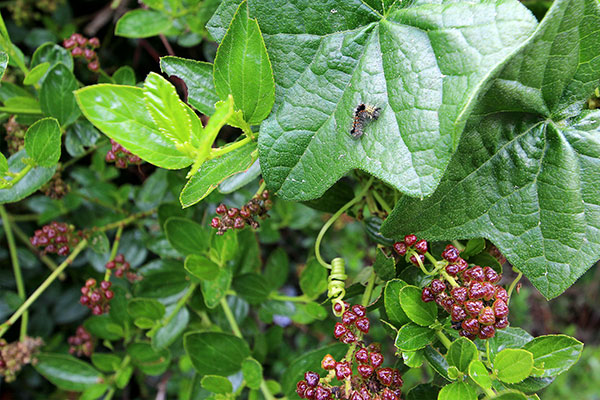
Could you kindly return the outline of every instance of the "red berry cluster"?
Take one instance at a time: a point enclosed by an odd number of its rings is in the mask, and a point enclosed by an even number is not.
[[[72,57],[80,57],[85,59],[88,63],[88,69],[95,72],[99,70],[100,66],[97,54],[95,50],[100,47],[99,39],[95,37],[88,39],[79,33],[75,33],[63,41],[63,45],[65,48],[71,50]]]
[[[79,357],[83,355],[90,357],[92,354],[94,349],[94,345],[91,334],[82,326],[79,326],[76,330],[75,336],[70,336],[68,339],[69,349],[69,353],[74,354]]]
[[[40,190],[46,196],[53,199],[61,199],[69,192],[70,188],[68,184],[63,181],[62,177],[62,173],[58,168],[57,171],[53,176],[50,181],[43,185]]]
[[[75,232],[74,226],[54,221],[49,224],[34,232],[34,236],[30,238],[30,243],[34,246],[43,248],[45,253],[55,253],[62,256],[68,255],[72,247],[78,243],[83,235],[82,231]]]
[[[100,315],[109,311],[110,307],[109,302],[114,296],[114,292],[110,290],[111,282],[107,281],[101,281],[99,287],[96,287],[96,279],[91,278],[86,281],[85,286],[81,288],[82,295],[80,298],[80,303],[90,309],[94,315]]]
[[[457,256],[459,251],[450,244],[442,254],[443,259],[454,262],[446,267],[446,272],[457,280],[459,287],[452,287],[442,280],[438,279],[433,280],[430,285],[424,288],[422,292],[422,301],[427,302],[434,301],[451,315],[454,329],[460,330],[460,335],[472,340],[478,337],[482,339],[488,339],[493,337],[497,329],[504,329],[509,325],[508,318],[508,293],[503,287],[497,284],[501,279],[501,275],[489,267],[483,267],[477,266],[467,269],[465,260]]]
[[[3,339],[0,339],[0,377],[3,377],[3,380],[7,382],[11,382],[15,380],[18,372],[27,364],[35,363],[36,361],[35,357],[38,352],[40,347],[44,344],[42,338],[35,338],[26,336],[21,340],[16,342],[8,343]]]
[[[225,204],[220,204],[216,209],[216,213],[222,217],[214,217],[211,222],[211,226],[217,230],[217,235],[223,235],[228,229],[243,229],[247,224],[256,230],[260,224],[256,221],[255,217],[262,219],[267,218],[267,212],[272,208],[272,202],[269,197],[269,192],[266,190],[260,194],[255,196],[240,209],[236,208],[230,208],[229,210]]]
[[[419,258],[422,264],[426,260],[424,255],[428,250],[428,245],[427,241],[423,240],[418,240],[417,236],[413,235],[406,235],[403,241],[394,243],[393,247],[396,252],[401,256],[408,256],[410,262],[415,265],[419,266]]]
[[[339,303],[334,304],[334,311],[338,314],[345,310],[341,316],[342,323],[336,323],[334,330],[334,337],[345,344],[350,344],[357,341],[357,335],[359,331],[365,334],[369,332],[370,326],[369,320],[366,316],[366,310],[364,306],[360,305],[353,305],[351,309],[348,303],[344,302],[344,307]]]
[[[142,278],[140,275],[136,274],[130,270],[130,263],[126,261],[123,254],[117,254],[114,259],[108,262],[105,266],[108,270],[114,270],[114,275],[119,278],[125,277],[132,283],[141,280]]]
[[[105,157],[106,162],[114,162],[116,167],[122,169],[127,168],[130,164],[134,165],[138,165],[142,162],[141,158],[133,154],[118,143],[112,139],[110,139],[111,145],[111,150],[108,151]]]

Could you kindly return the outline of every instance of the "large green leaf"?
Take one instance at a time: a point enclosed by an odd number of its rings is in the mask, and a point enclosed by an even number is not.
[[[459,146],[442,182],[434,195],[423,201],[403,198],[382,228],[383,234],[399,236],[408,232],[431,239],[486,237],[494,243],[514,266],[520,269],[546,298],[556,297],[568,287],[600,257],[600,216],[598,212],[600,185],[600,111],[583,111],[584,104],[597,85],[600,77],[600,17],[600,6],[596,0],[560,0],[555,2],[533,36],[498,70],[496,79],[491,79],[468,123]]]
[[[480,85],[489,72],[528,37],[535,27],[535,21],[530,12],[516,1],[446,2],[437,4],[424,0],[409,2],[404,9],[399,1],[383,15],[361,0],[330,0],[314,2],[307,9],[303,0],[248,0],[250,15],[258,20],[272,63],[277,91],[275,107],[269,118],[262,123],[259,145],[261,163],[268,187],[283,198],[305,200],[318,197],[350,169],[360,168],[378,177],[407,194],[419,197],[431,194],[436,187],[455,148],[471,103]],[[361,101],[381,108],[381,117],[365,127],[365,135],[356,141],[349,134],[355,108]],[[209,31],[218,38],[230,20],[231,8],[237,2],[225,2],[209,23]]]
[[[201,333],[190,333],[185,335],[184,340],[184,345],[186,352],[190,358],[195,370],[202,375],[209,374],[213,375],[228,376],[240,370],[243,362],[250,354],[248,344],[242,339],[230,334],[211,332],[203,332]]]
[[[187,87],[188,103],[204,114],[211,115],[216,111],[214,105],[219,99],[216,93],[213,76],[213,65],[209,63],[203,62],[171,56],[167,56],[160,59],[161,70],[171,76],[175,76],[183,80]]]
[[[56,119],[52,118],[43,118],[30,126],[25,135],[25,149],[28,155],[34,160],[36,165],[44,167],[50,167],[56,165],[59,160],[61,152],[61,132],[60,127]]]
[[[70,356],[59,354],[49,354],[41,354],[36,357],[38,361],[35,365],[37,371],[55,385],[63,390],[74,391],[82,391],[93,385],[101,382],[104,376],[89,364]]]
[[[83,113],[90,122],[106,135],[118,142],[130,151],[146,161],[162,168],[173,169],[183,168],[191,164],[192,160],[180,152],[171,141],[164,137],[162,133],[153,121],[145,106],[143,89],[130,86],[106,84],[87,86],[75,92],[78,103]]]
[[[269,114],[273,106],[275,98],[275,87],[271,65],[260,29],[256,19],[251,19],[248,14],[248,7],[246,2],[242,2],[235,14],[230,26],[217,51],[214,66],[214,76],[216,92],[223,101],[231,94],[233,97],[236,110],[241,110],[246,122],[256,125],[263,121]]]
[[[532,353],[535,367],[545,369],[541,377],[554,377],[564,372],[576,363],[581,355],[583,347],[583,343],[573,338],[566,335],[548,335],[537,337],[523,346],[522,348]]]
[[[68,67],[61,63],[56,63],[47,73],[40,90],[40,106],[45,115],[56,118],[62,127],[75,121],[79,117],[80,112],[77,106],[73,91],[77,89],[78,85],[75,77]]]

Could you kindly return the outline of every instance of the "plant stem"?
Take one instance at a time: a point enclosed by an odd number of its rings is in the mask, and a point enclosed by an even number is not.
[[[460,287],[460,286],[453,277],[448,274],[445,270],[446,269],[442,269],[441,268],[440,273],[444,278],[444,279],[450,283],[453,288],[455,288]]]
[[[281,295],[275,292],[273,292],[269,295],[269,299],[279,301],[288,301],[293,302],[306,303],[311,301],[312,300],[305,295],[299,296],[289,296]]]
[[[183,296],[177,301],[176,305],[170,315],[166,318],[162,324],[162,326],[168,325],[175,316],[187,302],[194,292],[198,285],[197,283],[191,283],[187,291],[184,296]]]
[[[3,182],[0,182],[0,189],[9,189],[11,188],[21,180],[33,167],[30,165],[26,165],[26,166],[13,176],[13,179],[9,181],[3,180]]]
[[[9,218],[4,206],[0,205],[0,214],[4,228],[9,250],[14,273],[15,280],[17,288],[17,293],[21,301],[25,301],[26,296],[24,284],[18,258],[17,249]],[[27,335],[28,313],[29,312],[25,311],[21,320],[20,333],[20,340],[23,341]]]
[[[138,219],[151,215],[156,212],[156,209],[152,209],[150,210],[133,214],[126,218],[106,225],[102,227],[97,227],[92,229],[93,231],[100,232],[105,232],[112,229],[117,228],[122,225],[127,225]]]
[[[372,194],[373,196],[382,207],[387,213],[388,215],[391,214],[392,210],[392,209],[378,192],[376,190],[372,192]]]
[[[15,107],[0,107],[0,112],[2,112],[10,114],[19,114],[38,115],[42,115],[42,111],[39,109],[13,108]]]
[[[267,385],[266,386],[266,381],[263,379],[261,383],[260,388],[266,400],[274,400],[275,398],[271,393]]]
[[[22,314],[26,312],[31,305],[46,289],[58,276],[77,256],[87,245],[87,239],[84,239],[75,247],[71,253],[48,277],[29,297],[7,321],[0,325],[0,337],[2,337],[7,330],[17,321]]]
[[[511,284],[507,292],[508,294],[508,300],[507,305],[509,305],[511,298],[512,293],[515,288],[517,284],[520,280],[523,275],[523,273],[517,269],[513,267],[513,270],[517,272],[518,272],[518,274]]]
[[[364,187],[359,191],[357,195],[347,203],[343,206],[334,214],[330,218],[323,226],[320,231],[315,242],[315,255],[318,262],[324,267],[331,270],[331,265],[326,263],[321,256],[320,251],[320,244],[324,236],[329,228],[342,214],[356,203],[362,199],[371,185],[374,179],[375,178],[371,177]]]
[[[451,342],[445,334],[440,330],[436,330],[436,335],[440,340],[442,344],[447,348],[445,349],[449,349]]]
[[[211,150],[209,157],[209,159],[213,159],[221,156],[232,151],[242,147],[253,140],[248,136],[240,140],[224,146]]]
[[[124,227],[124,225],[120,225],[117,230],[114,241],[112,246],[111,251],[109,258],[109,262],[113,260],[114,260],[115,257],[117,253],[121,238]],[[107,268],[105,273],[104,280],[107,281],[109,280],[112,272],[112,270]]]
[[[239,338],[243,339],[243,337],[232,312],[226,300],[226,297],[222,297],[220,301],[221,306],[227,319],[230,326],[234,334]]]
[[[375,273],[373,271],[372,273],[367,284],[365,291],[362,297],[361,304],[366,307],[369,304],[373,290],[376,277]]]

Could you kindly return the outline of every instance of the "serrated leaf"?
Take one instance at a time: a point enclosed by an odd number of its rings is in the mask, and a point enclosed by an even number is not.
[[[192,125],[192,118],[199,119],[192,110],[180,100],[175,88],[172,84],[158,74],[151,72],[147,77],[144,83],[144,99],[146,107],[156,125],[166,138],[172,141],[180,151],[193,157],[192,136],[200,137],[203,132],[202,123],[197,123]],[[192,132],[193,127],[200,130],[197,132]]]
[[[191,360],[195,370],[202,375],[209,374],[223,376],[228,376],[240,370],[242,366],[243,361],[249,356],[250,352],[248,345],[245,341],[233,335],[224,333],[209,332],[195,333],[187,333],[184,338],[184,348]]]
[[[56,119],[52,118],[45,118],[39,120],[29,127],[25,135],[25,149],[27,153],[35,162],[38,166],[45,167],[50,167],[56,165],[60,157],[61,151],[61,132],[60,127]]]
[[[207,196],[222,182],[227,178],[239,172],[247,170],[256,159],[256,142],[251,142],[241,147],[227,153],[220,157],[209,160],[203,163],[199,169],[189,180],[179,195],[181,204],[184,208],[195,204],[202,200]]]
[[[547,335],[538,337],[527,343],[522,348],[532,353],[535,367],[544,369],[544,373],[539,377],[554,377],[566,371],[578,361],[583,348],[583,343],[573,338],[566,335]]]
[[[333,0],[315,3],[308,14],[299,1],[291,1],[288,7],[280,7],[277,1],[249,0],[250,15],[258,19],[272,63],[278,94],[274,110],[261,126],[259,145],[261,163],[269,189],[284,199],[306,200],[318,197],[350,169],[359,168],[378,177],[409,196],[422,197],[431,194],[437,186],[454,150],[474,96],[489,72],[527,38],[537,24],[531,13],[515,1],[434,3],[425,0],[412,2],[409,6],[391,12],[384,17],[360,0]],[[364,126],[364,135],[356,141],[349,135],[355,109],[362,102],[381,108],[380,118]]]
[[[216,93],[213,76],[213,64],[171,56],[161,57],[160,64],[162,71],[171,76],[175,76],[183,80],[186,85],[188,97],[187,102],[203,114],[212,115],[215,111],[214,105],[219,99]]]
[[[172,22],[167,14],[152,10],[139,9],[126,12],[117,22],[115,29],[115,35],[132,38],[144,38],[158,35],[171,27]]]
[[[482,93],[477,106],[467,124],[463,138],[442,182],[434,195],[423,201],[401,199],[381,230],[389,235],[400,235],[410,232],[429,239],[485,237],[494,243],[511,264],[523,272],[545,297],[552,298],[560,294],[600,258],[600,240],[596,232],[600,226],[600,217],[597,212],[600,187],[600,138],[597,133],[600,125],[600,110],[583,111],[585,102],[593,92],[600,78],[600,39],[593,33],[600,30],[600,4],[593,0],[561,0],[554,2],[533,36],[499,68]],[[579,49],[579,51],[563,51],[565,47]]]
[[[506,383],[514,383],[521,382],[530,375],[533,368],[533,357],[532,353],[521,349],[506,349],[497,354],[493,364],[494,371],[499,380]]]
[[[472,386],[465,382],[458,381],[447,385],[442,388],[439,393],[437,399],[440,400],[477,400],[477,390]]]
[[[235,109],[242,111],[245,121],[253,125],[257,125],[268,116],[273,106],[275,98],[275,85],[271,65],[257,20],[249,17],[248,6],[246,2],[242,2],[237,10],[229,27],[217,51],[214,66],[214,76],[216,92],[223,101],[231,94],[234,100]]]
[[[46,353],[35,356],[38,361],[34,366],[39,373],[55,385],[64,390],[80,392],[91,386],[101,382],[104,376],[89,364],[67,355]]]
[[[407,323],[400,328],[395,340],[395,346],[401,351],[415,351],[423,348],[432,343],[435,337],[435,331],[426,327],[420,326],[413,323]]]
[[[130,86],[106,84],[86,86],[75,93],[79,105],[83,113],[90,122],[105,134],[119,143],[134,154],[146,161],[162,168],[171,169],[178,169],[186,167],[192,163],[192,159],[176,149],[175,145],[164,137],[158,128],[153,122],[145,106],[143,89]]]
[[[399,298],[402,309],[406,314],[410,320],[421,326],[428,326],[432,324],[436,321],[437,313],[437,306],[435,302],[430,302],[426,303],[421,300],[421,290],[415,286],[407,285],[400,290]]]
[[[45,115],[56,118],[62,127],[74,122],[79,117],[80,112],[73,93],[78,87],[75,77],[69,68],[62,63],[58,63],[51,68],[47,73],[42,84],[40,92],[40,106]]]
[[[450,366],[456,366],[462,373],[467,373],[470,363],[477,358],[478,352],[474,343],[471,340],[461,337],[453,341],[448,350],[446,357]]]

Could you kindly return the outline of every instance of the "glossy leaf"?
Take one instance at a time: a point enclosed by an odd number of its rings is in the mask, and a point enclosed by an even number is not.
[[[349,170],[359,168],[383,180],[407,195],[419,197],[431,194],[437,186],[452,154],[477,91],[489,72],[529,36],[537,23],[528,10],[515,1],[433,3],[425,0],[412,2],[410,6],[392,11],[384,17],[360,0],[336,0],[313,4],[307,13],[297,0],[282,8],[277,1],[249,0],[250,16],[257,18],[264,36],[279,92],[273,112],[262,125],[259,140],[260,157],[268,188],[284,199],[306,200],[318,197]],[[349,134],[355,109],[359,103],[366,103],[382,109],[378,120],[365,125],[363,136],[355,141]]]
[[[485,389],[490,389],[492,385],[492,380],[488,371],[483,362],[477,360],[473,360],[468,367],[468,371],[469,377],[475,381],[478,385]]]
[[[59,62],[48,71],[41,87],[40,94],[40,106],[45,115],[56,118],[62,127],[74,122],[79,117],[80,112],[73,93],[78,87],[75,77],[68,67]]]
[[[527,400],[528,398],[526,395],[521,392],[514,390],[505,390],[501,392],[500,392],[495,396],[490,399],[497,400]]]
[[[195,222],[190,219],[178,217],[171,217],[164,223],[164,230],[171,246],[184,255],[194,254],[203,255],[209,247],[209,233],[208,229]]]
[[[532,353],[535,367],[544,369],[544,373],[540,377],[554,377],[566,371],[578,361],[583,349],[583,343],[573,338],[566,335],[547,335],[538,337],[527,343],[522,348]]]
[[[216,279],[219,274],[219,265],[215,263],[206,257],[201,255],[195,254],[191,254],[186,257],[185,262],[185,267],[186,271],[196,278],[200,280],[212,280]]]
[[[190,333],[184,336],[184,346],[187,354],[191,360],[195,370],[200,374],[204,375],[209,374],[223,376],[228,376],[240,370],[242,366],[243,361],[249,356],[250,352],[248,345],[245,341],[231,334],[210,332],[203,332],[201,333]]]
[[[227,178],[237,173],[248,169],[256,159],[256,143],[251,142],[241,147],[227,153],[220,157],[209,160],[203,163],[199,170],[191,178],[180,193],[180,202],[184,208],[195,204],[202,200],[207,196],[223,181]]]
[[[506,349],[497,354],[493,364],[494,370],[499,380],[506,383],[514,383],[521,382],[531,374],[533,367],[533,357],[532,353],[521,349]]]
[[[522,347],[533,339],[531,335],[523,329],[514,327],[509,327],[501,330],[497,330],[495,336],[488,340],[490,352],[491,361],[493,361],[497,353],[507,348],[513,348],[517,349]]]
[[[123,327],[114,321],[107,315],[101,315],[99,316],[92,316],[85,321],[83,325],[88,332],[95,337],[106,340],[115,341],[124,337],[124,332]]]
[[[167,349],[157,350],[152,347],[148,342],[136,342],[128,345],[127,348],[127,352],[131,357],[133,364],[145,374],[154,376],[162,374],[169,366],[171,359],[170,353]]]
[[[183,168],[191,164],[192,160],[178,150],[172,142],[165,138],[158,128],[153,122],[145,106],[143,89],[129,86],[106,84],[86,86],[75,93],[79,105],[85,117],[101,131],[144,160],[162,168],[171,169],[178,169]]]
[[[467,373],[470,363],[477,358],[478,352],[474,343],[471,340],[461,337],[453,341],[448,350],[446,357],[449,365],[457,367],[462,373]]]
[[[9,170],[8,163],[8,162],[4,154],[0,153],[0,175],[2,175],[2,176]]]
[[[104,372],[112,372],[117,370],[120,365],[122,361],[121,357],[114,354],[108,353],[102,353],[94,352],[91,356],[91,360],[93,365],[100,370]]]
[[[101,382],[104,376],[89,364],[67,355],[46,353],[36,356],[38,362],[34,365],[36,370],[53,384],[64,390],[80,392],[91,386]]]
[[[17,183],[9,189],[0,189],[0,204],[15,202],[25,198],[38,189],[52,178],[56,169],[56,165],[51,167],[35,167],[31,170]],[[22,160],[28,158],[26,151],[24,149],[10,156],[8,160],[8,168],[10,172],[17,173],[26,167]]]
[[[231,393],[233,391],[233,387],[230,381],[226,377],[215,375],[205,375],[201,381],[202,387],[207,390],[214,393],[221,394]]]
[[[437,315],[437,306],[435,302],[424,303],[421,299],[421,290],[415,286],[407,285],[400,290],[399,298],[402,309],[406,314],[410,320],[421,326],[429,326],[435,322]]]
[[[449,366],[448,363],[443,355],[431,346],[427,346],[424,351],[425,357],[431,367],[441,376],[446,380],[451,381],[448,375],[448,370]]]
[[[266,300],[270,291],[269,287],[263,276],[253,273],[237,276],[233,283],[233,286],[237,294],[251,304],[259,304]]]
[[[154,299],[134,298],[129,300],[127,306],[128,312],[132,319],[141,318],[146,318],[153,321],[156,321],[162,318],[165,313],[165,308],[163,304]]]
[[[299,285],[303,293],[310,298],[313,299],[317,297],[327,290],[328,282],[327,284],[328,270],[321,266],[316,259],[310,259],[307,263],[306,267],[302,270],[299,281]]]
[[[151,339],[151,344],[154,349],[162,349],[169,346],[181,335],[188,325],[190,314],[186,307],[182,307],[168,323],[157,329]],[[174,310],[176,305],[174,304],[166,308],[165,316],[170,316]]]
[[[61,130],[56,119],[52,118],[45,118],[38,121],[29,127],[25,135],[25,149],[27,153],[35,162],[38,166],[45,167],[50,167],[56,165],[60,157],[61,151]]]
[[[271,66],[263,38],[257,20],[249,18],[247,2],[242,2],[235,14],[227,32],[218,49],[214,65],[214,78],[217,95],[224,101],[229,94],[233,96],[235,110],[241,110],[245,121],[253,125],[257,125],[268,116],[273,106],[275,98],[275,85]]]
[[[472,386],[465,382],[459,381],[452,383],[445,386],[441,389],[437,398],[439,400],[477,400],[477,390]]]
[[[552,298],[560,294],[600,258],[600,238],[597,234],[600,218],[597,212],[600,183],[600,142],[597,132],[600,121],[600,110],[584,110],[584,105],[600,80],[600,38],[593,33],[600,30],[600,4],[593,0],[561,0],[554,2],[533,36],[499,68],[487,85],[468,123],[456,153],[436,194],[423,201],[402,198],[382,228],[384,234],[400,236],[410,232],[431,240],[484,237],[493,242],[512,265],[521,270],[545,297]],[[565,46],[581,50],[572,52],[564,51]]]
[[[23,84],[28,85],[34,85],[38,84],[41,79],[45,76],[50,67],[50,62],[44,62],[31,69],[23,79]]]
[[[218,305],[222,298],[224,298],[231,285],[232,277],[232,272],[230,268],[224,267],[219,270],[219,275],[213,281],[201,281],[201,288],[205,303],[208,308],[214,308]]]
[[[219,101],[214,84],[213,73],[213,64],[171,56],[161,57],[160,65],[163,72],[171,76],[175,76],[183,80],[187,88],[187,102],[203,114],[212,115],[215,111],[214,104]]]
[[[435,331],[426,327],[420,326],[413,323],[407,323],[400,328],[396,337],[395,346],[401,351],[415,351],[423,348],[432,343],[435,338]]]
[[[170,28],[172,23],[167,14],[152,10],[139,9],[126,12],[117,22],[115,29],[115,35],[132,38],[144,38],[158,35]]]
[[[242,370],[245,382],[248,387],[252,389],[259,389],[260,386],[263,380],[263,369],[261,364],[256,360],[250,357],[242,362]]]
[[[410,318],[405,313],[400,304],[400,290],[408,284],[399,278],[386,282],[384,293],[384,299],[385,311],[389,318],[389,322],[398,327],[410,322]]]

